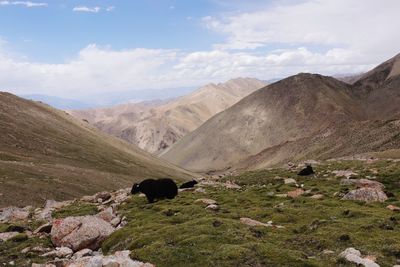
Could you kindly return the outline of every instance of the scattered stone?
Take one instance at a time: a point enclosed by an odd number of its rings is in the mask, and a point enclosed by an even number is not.
[[[334,174],[335,174],[336,177],[346,177],[348,180],[351,176],[355,176],[358,175],[358,174],[350,170],[336,170],[331,172]]]
[[[326,255],[330,254],[334,254],[334,251],[330,250],[323,250],[322,254]]]
[[[297,181],[295,179],[291,178],[285,178],[284,180],[284,184],[297,184]]]
[[[205,189],[200,187],[201,188],[196,188],[195,191],[197,193],[206,193]]]
[[[254,220],[250,218],[242,217],[241,219],[240,217],[240,222],[247,225],[252,226],[259,226],[272,227],[273,225],[272,226],[272,221],[268,222],[269,223],[264,223]]]
[[[312,199],[321,199],[325,196],[322,194],[316,194],[309,197]]]
[[[123,267],[156,267],[152,264],[132,260],[129,256],[130,252],[131,251],[128,250],[124,251],[117,251],[114,255],[106,256],[100,255],[90,256],[86,256],[79,258],[71,260],[66,263],[65,267]]]
[[[274,196],[279,197],[285,198],[288,197],[288,194],[277,194]]]
[[[111,225],[115,227],[118,227],[116,226],[120,225],[121,221],[121,218],[118,216],[116,217],[110,221]]]
[[[0,233],[0,241],[3,241],[4,242],[13,238],[19,234],[19,232],[7,232],[3,233]]]
[[[52,212],[56,210],[60,209],[71,204],[72,202],[73,201],[68,201],[58,202],[54,200],[47,200],[43,209],[44,210],[40,210],[36,215],[35,213],[35,219],[40,220],[51,221],[52,219]]]
[[[201,203],[207,205],[217,204],[217,201],[211,199],[201,198],[203,199],[199,199],[195,200],[195,203]]]
[[[53,257],[64,258],[68,258],[72,256],[73,252],[70,248],[66,247],[57,247],[55,250],[48,252],[40,256],[45,257]]]
[[[114,231],[114,229],[111,224],[96,216],[80,216],[78,217],[66,217],[68,218],[54,220],[51,232],[51,239],[54,245],[59,246],[65,246],[70,248],[75,252],[84,248],[88,248],[94,250],[98,249],[103,241]]]
[[[29,219],[28,218],[30,214],[28,208],[8,207],[1,209],[0,212],[0,222],[13,222],[23,220]]]
[[[299,188],[297,189],[296,189],[292,191],[287,192],[287,196],[292,198],[296,198],[304,194],[306,192],[303,189]]]
[[[219,206],[215,204],[211,204],[209,205],[204,209],[208,210],[217,211],[219,210]]]
[[[93,251],[91,249],[87,249],[87,248],[76,252],[73,256],[73,259],[76,259],[81,258],[87,256],[91,256],[93,255]]]
[[[50,234],[52,228],[52,224],[51,223],[48,223],[44,224],[39,227],[33,232],[34,234],[45,233]]]
[[[30,252],[30,248],[28,247],[27,247],[21,250],[22,255],[23,254],[27,254],[26,253]]]
[[[228,181],[223,184],[227,189],[241,189],[241,186],[240,186],[235,183],[231,181]]]
[[[111,198],[111,193],[106,191],[102,192],[100,192],[95,195],[95,199],[99,200],[98,199],[102,200],[100,202],[106,201],[107,200]]]
[[[80,200],[84,202],[95,203],[97,201],[96,196],[97,195],[94,195],[90,196],[83,196]]]
[[[353,248],[348,248],[342,252],[339,256],[340,257],[345,259],[350,262],[367,267],[380,267],[379,265],[372,260],[367,258],[363,258],[361,257],[361,253],[360,251]]]
[[[393,205],[388,205],[387,208],[392,211],[400,211],[400,207]]]
[[[368,187],[363,187],[365,188],[360,188],[349,192],[341,199],[346,200],[355,200],[369,202],[383,202],[387,200],[388,199],[386,195],[381,189]]]

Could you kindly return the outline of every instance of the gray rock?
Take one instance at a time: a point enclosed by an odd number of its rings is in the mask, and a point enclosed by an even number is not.
[[[339,256],[345,259],[350,262],[367,267],[380,267],[379,265],[370,259],[361,257],[361,253],[360,251],[353,248],[348,248],[342,252]]]
[[[0,240],[3,241],[3,242],[11,239],[19,234],[19,232],[6,232],[4,233],[0,233]]]
[[[111,224],[95,216],[81,216],[77,217],[66,217],[68,218],[54,220],[51,235],[51,239],[54,245],[59,246],[65,246],[70,248],[74,251],[76,251],[87,248],[94,250],[98,249],[103,241],[114,231],[114,229]]]
[[[71,256],[72,256],[73,252],[70,248],[66,247],[57,247],[55,250],[48,252],[40,256],[45,257],[54,257],[63,258],[67,258]]]
[[[369,202],[383,202],[387,200],[388,198],[384,192],[381,189],[377,188],[363,187],[349,192],[341,199],[346,200],[355,200]]]
[[[0,210],[0,222],[11,222],[28,219],[29,215],[30,215],[29,210],[25,208],[11,207],[7,207]]]

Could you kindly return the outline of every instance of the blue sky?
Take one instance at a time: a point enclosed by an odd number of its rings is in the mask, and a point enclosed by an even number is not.
[[[400,52],[399,18],[400,0],[276,0],[272,1],[252,0],[247,1],[231,0],[118,0],[34,0],[28,1],[0,0],[0,89],[19,94],[44,94],[83,100],[91,99],[95,95],[106,95],[147,90],[173,90],[177,88],[192,88],[212,82],[221,82],[241,76],[252,77],[267,80],[295,74],[299,72],[316,72],[328,75],[357,73],[365,71]]]

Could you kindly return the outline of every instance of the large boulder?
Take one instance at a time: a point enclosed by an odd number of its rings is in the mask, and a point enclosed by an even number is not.
[[[77,217],[69,217],[62,219],[53,220],[53,226],[51,232],[51,239],[54,245],[60,247],[68,247],[75,251],[87,248],[94,250],[98,249],[103,241],[114,231],[114,229],[111,224],[96,216],[81,216]]]
[[[353,190],[352,190],[345,195],[342,199],[345,200],[355,200],[369,202],[383,202],[387,200],[388,198],[384,192],[380,188],[374,187],[363,187]]]

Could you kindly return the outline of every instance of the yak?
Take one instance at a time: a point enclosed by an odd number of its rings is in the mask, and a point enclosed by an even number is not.
[[[167,198],[168,199],[173,199],[178,193],[178,189],[176,183],[172,179],[168,178],[163,178],[159,179],[148,179],[144,180],[138,184],[136,182],[133,186],[131,191],[132,195],[140,192],[146,195],[146,197],[149,203],[153,203],[156,198],[158,200]]]

